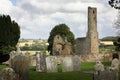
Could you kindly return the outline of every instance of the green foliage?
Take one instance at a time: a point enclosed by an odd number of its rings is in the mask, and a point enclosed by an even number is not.
[[[116,51],[120,51],[120,36],[117,41],[114,42],[114,46],[117,47],[115,49]]]
[[[105,53],[114,52],[115,50],[115,46],[113,45],[100,45],[99,48],[99,52],[101,53]]]
[[[116,9],[120,9],[120,1],[118,0],[109,0],[109,2],[108,2],[110,6]]]
[[[105,36],[107,37],[103,37],[103,38],[99,40],[104,41],[116,41],[119,37],[120,36],[113,37],[115,36]]]
[[[50,35],[48,39],[49,46],[48,47],[48,51],[52,52],[53,41],[55,36],[58,35],[60,35],[64,40],[66,36],[67,37],[67,41],[70,42],[71,42],[73,51],[74,49],[74,39],[75,41],[74,35],[70,30],[70,28],[65,24],[60,24],[58,25],[57,25],[51,30]]]
[[[46,51],[47,49],[47,45],[46,44],[47,42],[43,40],[39,41],[41,40],[35,40],[37,41],[32,41],[34,42],[30,45],[26,43],[24,46],[20,47],[22,51],[26,51],[27,50],[32,51],[36,50],[37,51]]]
[[[0,56],[1,54],[0,58],[4,55],[11,53],[9,52],[16,49],[16,45],[20,37],[20,28],[18,24],[14,21],[11,21],[11,19],[9,15],[0,15]]]

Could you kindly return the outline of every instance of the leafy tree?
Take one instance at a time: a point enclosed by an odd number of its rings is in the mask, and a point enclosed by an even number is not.
[[[48,39],[48,43],[49,43],[48,47],[48,51],[52,52],[49,54],[52,54],[53,41],[55,36],[58,35],[59,35],[64,39],[66,37],[67,37],[67,41],[70,42],[71,42],[73,51],[74,49],[74,41],[75,37],[74,39],[74,34],[71,32],[69,27],[65,24],[61,24],[57,25],[51,30],[50,35]]]
[[[110,0],[109,3],[110,6],[116,9],[120,9],[120,0]],[[114,24],[114,26],[118,31],[118,35],[120,35],[120,11],[118,11],[117,19]],[[119,51],[120,51],[120,39],[119,37],[117,42],[114,42],[115,47],[116,45],[116,50]]]
[[[20,28],[18,24],[14,21],[11,21],[11,19],[9,15],[0,15],[0,63],[5,61],[9,59],[9,55],[10,51],[17,49],[16,48],[16,44],[17,44],[20,37]]]
[[[116,51],[120,51],[120,36],[116,42],[114,42],[114,44],[116,47]]]
[[[110,6],[116,9],[120,9],[120,0],[109,0],[109,2],[108,2]]]
[[[119,37],[120,36],[108,36],[104,37],[101,39],[99,40],[104,41],[117,41]]]

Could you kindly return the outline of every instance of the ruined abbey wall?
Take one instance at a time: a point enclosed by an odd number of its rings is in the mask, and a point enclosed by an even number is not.
[[[97,24],[97,9],[95,8],[88,7],[88,30],[85,38],[77,38],[76,41],[76,54],[95,54],[99,52],[98,43],[98,39]]]

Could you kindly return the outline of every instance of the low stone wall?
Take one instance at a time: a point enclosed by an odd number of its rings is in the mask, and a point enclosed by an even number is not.
[[[81,62],[97,62],[95,61],[107,62],[112,60],[112,58],[111,54],[107,53],[103,54],[105,53],[99,54],[101,53],[97,54],[88,54],[80,55]]]

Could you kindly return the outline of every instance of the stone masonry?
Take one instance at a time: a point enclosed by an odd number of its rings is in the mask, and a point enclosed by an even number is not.
[[[99,52],[98,43],[98,39],[97,24],[97,9],[93,7],[88,7],[88,29],[86,37],[82,38],[77,38],[76,41],[76,54],[80,55],[81,54],[95,54]]]

